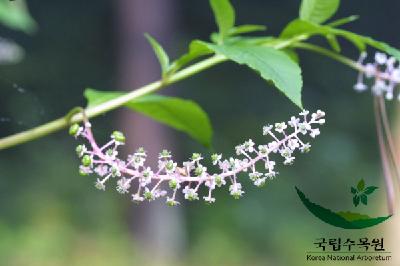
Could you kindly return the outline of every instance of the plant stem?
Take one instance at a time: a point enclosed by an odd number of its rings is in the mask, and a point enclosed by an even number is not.
[[[85,113],[88,118],[92,118],[117,108],[136,98],[155,92],[167,86],[187,78],[205,70],[213,66],[228,60],[224,55],[216,55],[191,65],[179,71],[164,79],[156,81],[99,105],[85,109]],[[0,139],[0,150],[5,149],[34,140],[50,134],[67,127],[69,124],[81,122],[83,119],[82,113],[78,113],[69,118],[63,117],[34,128],[14,134],[4,138]],[[327,56],[345,64],[355,69],[360,70],[360,68],[356,62],[339,54],[330,51],[324,48],[310,44],[300,42],[307,39],[309,35],[301,34],[289,39],[272,44],[265,43],[263,46],[268,46],[277,49],[282,49],[290,46],[298,48],[310,50]]]
[[[301,42],[291,45],[295,48],[303,49],[305,50],[309,50],[323,55],[333,59],[350,67],[358,71],[362,71],[363,70],[357,62],[342,55],[334,52],[322,47],[315,45],[307,43],[299,43]]]
[[[382,164],[384,178],[386,190],[387,204],[389,214],[392,215],[394,214],[395,204],[395,195],[394,186],[389,163],[388,154],[386,149],[386,145],[384,139],[382,124],[381,116],[379,106],[379,100],[377,97],[373,97],[374,105],[374,110],[376,126],[380,153]]]
[[[183,69],[177,72],[165,80],[156,81],[116,98],[93,107],[85,108],[85,112],[88,118],[92,118],[117,108],[132,100],[144,95],[155,92],[166,86],[177,82],[209,68],[215,65],[227,60],[226,56],[216,55],[206,59]],[[0,139],[0,150],[12,147],[24,143],[40,138],[67,127],[70,124],[80,122],[84,119],[81,112],[68,119],[64,117],[52,121],[40,126]]]

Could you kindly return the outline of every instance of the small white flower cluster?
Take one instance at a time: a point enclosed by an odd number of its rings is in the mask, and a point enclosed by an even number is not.
[[[238,173],[247,172],[250,179],[256,186],[263,186],[267,180],[275,177],[278,173],[275,168],[277,162],[271,158],[273,154],[279,154],[283,159],[283,164],[288,165],[294,163],[294,154],[297,149],[303,153],[310,150],[310,144],[301,140],[300,135],[308,135],[314,138],[320,134],[319,128],[313,128],[314,125],[321,125],[325,123],[325,113],[319,110],[309,116],[309,112],[304,110],[300,113],[300,117],[291,117],[290,121],[263,126],[263,134],[272,138],[269,143],[257,146],[251,139],[236,147],[237,158],[231,157],[224,160],[221,154],[213,154],[211,158],[212,164],[219,170],[211,174],[202,163],[203,158],[201,154],[195,152],[188,161],[183,162],[181,167],[173,160],[170,151],[164,150],[160,153],[158,159],[158,168],[154,171],[145,165],[147,154],[144,149],[140,148],[124,160],[118,158],[118,148],[125,143],[125,137],[120,131],[114,131],[111,136],[111,140],[102,147],[98,146],[92,134],[90,123],[86,121],[84,128],[76,124],[70,127],[70,134],[76,137],[80,136],[86,139],[91,147],[87,148],[84,144],[77,146],[76,151],[81,160],[80,173],[86,175],[94,172],[101,177],[95,182],[95,187],[101,190],[105,190],[107,182],[116,178],[116,190],[122,194],[128,194],[136,182],[136,188],[132,195],[132,200],[137,203],[146,200],[150,201],[166,196],[166,203],[171,206],[179,204],[176,198],[177,192],[181,191],[187,200],[199,200],[199,190],[202,184],[208,189],[208,193],[202,197],[206,203],[214,203],[215,199],[212,194],[215,188],[224,186],[229,182],[229,192],[236,199],[240,198],[244,193],[242,185],[238,179]],[[257,162],[262,164],[266,170],[260,172],[256,167]],[[167,184],[171,192],[168,192],[162,184]]]
[[[364,64],[367,55],[364,51],[360,56],[358,62],[358,66],[360,70],[358,75],[357,82],[354,86],[354,89],[359,92],[365,91],[369,88],[364,79],[374,79],[373,83],[370,89],[373,95],[378,96],[384,96],[388,100],[392,100],[394,97],[395,89],[400,83],[400,66],[397,60],[393,57],[388,57],[386,54],[378,52],[375,55],[375,63],[368,63]],[[400,100],[400,93],[397,94],[397,99]]]

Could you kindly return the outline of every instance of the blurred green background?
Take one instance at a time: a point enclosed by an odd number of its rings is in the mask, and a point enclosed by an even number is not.
[[[320,265],[305,261],[305,252],[314,249],[313,241],[320,237],[385,237],[385,247],[396,258],[400,227],[395,219],[367,230],[341,230],[323,223],[312,216],[299,201],[293,186],[298,186],[315,201],[334,210],[352,209],[350,187],[363,177],[368,184],[382,187],[372,196],[370,205],[356,208],[372,216],[386,215],[385,197],[372,110],[372,99],[367,93],[358,95],[352,89],[356,76],[354,71],[331,60],[301,51],[300,58],[304,80],[303,96],[304,106],[310,110],[323,109],[327,114],[327,122],[308,155],[299,155],[293,166],[279,168],[280,175],[261,190],[245,181],[246,195],[240,200],[232,199],[225,188],[217,192],[215,205],[207,206],[203,202],[185,203],[174,210],[146,203],[140,208],[133,206],[128,197],[117,194],[113,188],[101,193],[93,187],[94,177],[80,177],[77,170],[79,163],[74,151],[77,142],[61,132],[33,142],[0,152],[0,265],[14,266],[123,265]],[[147,31],[161,41],[169,52],[176,56],[184,52],[189,41],[194,38],[208,39],[215,26],[207,1],[191,1],[177,0],[59,1],[28,1],[31,13],[39,27],[35,34],[29,35],[2,27],[0,35],[14,40],[24,48],[26,55],[19,64],[0,66],[0,138],[63,116],[72,106],[84,106],[83,89],[88,86],[101,90],[129,89],[129,83],[142,85],[159,78],[156,60],[142,33]],[[251,71],[230,63],[226,63],[164,90],[168,94],[195,100],[209,113],[214,129],[214,149],[228,155],[232,154],[235,145],[249,138],[262,143],[261,126],[267,123],[285,120],[299,111],[292,103]],[[400,38],[398,31],[400,2],[391,0],[375,1],[343,1],[336,18],[357,14],[361,19],[345,27],[357,32],[400,47]],[[297,17],[299,1],[279,0],[232,0],[238,14],[238,24],[247,23],[268,25],[268,34],[277,35],[287,22]],[[96,135],[103,141],[113,129],[132,123],[121,109],[93,119]],[[168,148],[174,150],[180,159],[187,158],[194,151],[209,152],[183,134],[163,128],[168,140]],[[120,69],[126,53],[140,58],[142,50],[147,57],[136,62],[136,69]],[[137,14],[143,15],[143,25],[134,25],[132,30],[120,25],[122,16],[129,18]],[[355,60],[359,54],[350,44],[342,42],[344,53]],[[151,212],[172,213],[174,224]],[[134,123],[135,134],[146,136],[146,129]],[[396,118],[396,103],[389,103],[391,117]],[[133,3],[136,11],[131,14],[125,7]],[[121,45],[122,40],[134,44],[132,55],[129,45]],[[381,265],[400,265],[395,259]],[[143,233],[146,224],[157,228]],[[144,77],[140,72],[149,69]],[[170,230],[169,234],[158,233]]]

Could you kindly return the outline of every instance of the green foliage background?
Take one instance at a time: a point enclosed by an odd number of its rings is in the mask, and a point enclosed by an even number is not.
[[[261,190],[246,183],[246,197],[236,202],[223,191],[218,192],[216,206],[210,207],[198,202],[184,205],[188,237],[186,249],[179,264],[205,265],[305,265],[304,252],[314,247],[312,243],[319,237],[355,236],[380,236],[390,222],[365,233],[340,230],[318,221],[306,211],[297,197],[294,188],[295,184],[323,205],[335,210],[352,208],[351,194],[338,197],[333,191],[343,191],[362,177],[370,184],[381,186],[379,159],[375,136],[371,99],[368,94],[358,95],[352,90],[356,75],[354,71],[329,59],[300,52],[303,71],[303,105],[312,110],[319,108],[326,111],[328,124],[322,128],[323,135],[314,142],[311,154],[299,157],[293,167],[281,168],[279,177]],[[146,261],[136,249],[135,236],[129,235],[129,223],[126,219],[131,203],[113,191],[99,192],[92,187],[92,180],[79,176],[76,167],[78,163],[74,154],[75,142],[61,133],[12,149],[0,152],[0,265],[134,265]],[[0,28],[0,36],[10,36],[26,49],[26,59],[16,66],[0,66],[0,117],[11,117],[11,122],[0,122],[0,135],[5,136],[61,116],[73,106],[84,105],[83,91],[88,85],[97,88],[116,88],[113,16],[111,1],[44,1],[28,3],[40,29],[36,35],[30,36],[4,28]],[[247,69],[228,63],[176,85],[176,96],[195,100],[208,112],[214,128],[215,149],[230,155],[235,144],[252,137],[258,142],[262,141],[261,127],[264,123],[284,120],[299,110],[276,90]],[[344,1],[335,19],[358,13],[362,19],[344,27],[400,47],[400,38],[395,29],[400,3],[391,0],[379,1],[358,1]],[[271,0],[232,1],[237,9],[237,24],[249,23],[267,25],[269,32],[277,35],[289,20],[298,16],[298,3],[293,1]],[[207,39],[215,27],[207,1],[182,1],[178,1],[180,26],[173,43],[165,44],[174,56],[180,54],[191,38]],[[383,189],[381,189],[361,212],[374,216],[385,215]],[[115,126],[111,124],[118,112],[113,112],[95,120],[95,133],[104,138]],[[179,132],[181,155],[186,157],[193,151],[201,150],[198,144]],[[341,42],[343,51],[352,58],[358,58],[358,52],[349,42]],[[11,84],[15,82],[26,89],[22,94]]]

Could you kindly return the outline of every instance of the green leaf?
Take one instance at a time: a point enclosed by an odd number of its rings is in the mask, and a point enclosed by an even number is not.
[[[369,204],[368,203],[368,200],[366,195],[364,194],[362,194],[361,197],[361,202],[365,205]]]
[[[172,72],[186,65],[194,60],[199,58],[213,53],[213,50],[212,50],[206,45],[201,41],[197,40],[195,40],[190,43],[188,52],[180,57],[172,63],[170,68]]]
[[[337,39],[335,35],[331,34],[327,34],[326,37],[327,40],[331,47],[335,52],[340,53],[341,49],[340,44],[339,44]]]
[[[296,51],[295,50],[290,48],[285,48],[287,49],[282,49],[282,51],[290,57],[294,62],[299,63],[300,60],[298,55]]]
[[[335,14],[340,4],[340,0],[303,0],[300,7],[299,17],[304,20],[320,24],[324,22]]]
[[[327,24],[327,26],[334,27],[338,27],[352,22],[359,19],[359,16],[357,15],[353,15],[351,16],[339,19]]]
[[[360,192],[364,190],[365,186],[365,181],[362,179],[358,182],[357,187],[358,191]]]
[[[356,188],[352,187],[351,188],[351,192],[352,194],[356,194],[357,192]]]
[[[260,31],[265,31],[267,27],[262,25],[257,25],[245,24],[247,25],[242,25],[231,28],[228,33],[229,33],[230,36],[232,36],[247,33],[255,32]]]
[[[308,35],[309,37],[313,35],[321,35],[325,37],[330,34],[340,37],[344,38],[353,43],[360,51],[364,51],[368,45],[384,52],[394,57],[398,60],[400,60],[400,51],[397,49],[383,42],[377,41],[369,37],[360,35],[352,32],[341,29],[334,28],[327,26],[320,25],[306,21],[302,20],[294,20],[288,24],[282,32],[279,38],[285,38],[285,39],[304,34]]]
[[[358,206],[360,201],[360,197],[356,195],[356,196],[353,197],[353,202],[354,206],[358,207],[356,206]]]
[[[207,147],[211,147],[212,137],[212,129],[210,121],[205,111],[196,103],[190,100],[180,99],[180,98],[157,95],[147,95],[135,99],[124,105],[132,110],[136,111],[150,117],[159,122],[167,125],[173,128],[186,133],[194,139]],[[92,107],[126,94],[122,92],[110,92],[98,91],[91,89],[86,89],[84,93],[85,96],[88,101],[88,106]]]
[[[37,25],[34,19],[30,16],[25,0],[11,1],[2,0],[0,3],[0,23],[1,23],[10,28],[16,30],[24,31],[26,33],[30,34],[34,33],[37,29]]]
[[[169,68],[169,58],[167,54],[160,44],[152,37],[148,34],[146,32],[145,36],[151,45],[154,51],[159,62],[161,67],[162,75],[165,76]]]
[[[266,80],[271,80],[279,90],[285,94],[291,101],[301,108],[302,108],[301,95],[302,84],[301,69],[290,57],[283,52],[269,47],[264,47],[256,46],[244,43],[237,43],[239,44],[225,45],[216,45],[208,44],[208,46],[218,54],[221,54],[233,61],[240,64],[244,64],[260,73],[261,76]]]
[[[364,192],[366,195],[370,195],[371,194],[377,189],[379,188],[375,186],[370,186],[366,188],[365,188]]]
[[[213,11],[217,26],[218,26],[219,30],[220,38],[220,42],[223,42],[224,38],[228,36],[229,32],[234,25],[235,23],[235,13],[234,9],[229,0],[210,0],[210,4]]]

